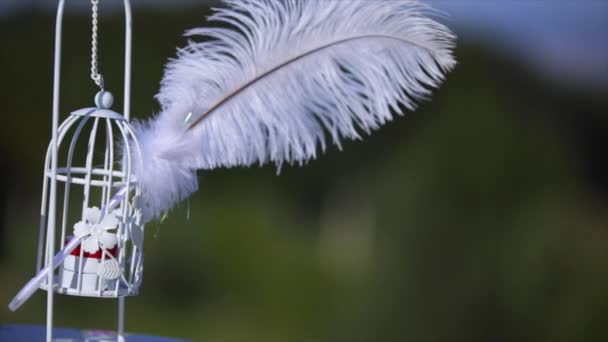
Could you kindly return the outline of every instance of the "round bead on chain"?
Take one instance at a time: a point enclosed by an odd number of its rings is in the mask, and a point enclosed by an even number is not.
[[[98,108],[103,109],[110,109],[113,104],[113,96],[110,92],[102,90],[103,91],[98,92],[95,97],[95,103]]]

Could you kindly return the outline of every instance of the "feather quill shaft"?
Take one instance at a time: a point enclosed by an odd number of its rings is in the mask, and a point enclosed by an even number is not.
[[[301,55],[294,58],[279,65],[250,81],[236,90],[227,95],[216,104],[204,113],[198,116],[190,116],[186,118],[185,122],[188,126],[186,128],[191,129],[206,116],[218,109],[223,104],[242,92],[245,89],[253,85],[258,81],[284,67],[301,59],[327,48],[355,40],[362,39],[371,39],[375,38],[380,39],[393,39],[398,41],[416,46],[416,44],[397,37],[382,35],[365,35],[367,36],[362,36],[343,39],[306,52]],[[418,47],[422,48],[424,47],[418,46]]]
[[[144,220],[158,218],[162,212],[198,189],[196,170],[262,164],[304,163],[326,149],[326,135],[339,147],[343,138],[360,139],[362,133],[370,133],[400,114],[400,105],[414,111],[417,101],[430,97],[430,88],[437,87],[456,63],[452,53],[455,37],[446,27],[429,18],[430,8],[414,0],[371,1],[367,0],[225,0],[226,8],[216,9],[210,20],[231,27],[197,28],[186,33],[191,37],[203,37],[202,41],[190,41],[167,66],[158,97],[162,111],[152,119],[135,123],[143,155],[142,168],[135,171],[144,189]]]

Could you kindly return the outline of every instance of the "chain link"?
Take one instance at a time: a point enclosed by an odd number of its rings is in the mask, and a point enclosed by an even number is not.
[[[104,88],[104,83],[103,76],[99,73],[98,66],[98,8],[99,0],[91,0],[92,12],[92,22],[91,45],[91,73],[90,77],[101,90],[105,89]]]

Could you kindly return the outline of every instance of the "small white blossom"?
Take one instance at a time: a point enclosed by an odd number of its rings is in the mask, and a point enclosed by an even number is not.
[[[87,208],[84,213],[84,221],[77,222],[74,226],[74,235],[77,237],[82,239],[82,247],[85,252],[90,253],[96,253],[100,248],[111,249],[115,247],[117,243],[117,239],[116,234],[109,232],[109,230],[116,229],[118,225],[119,221],[114,213],[109,213],[101,219],[101,211],[96,207]]]

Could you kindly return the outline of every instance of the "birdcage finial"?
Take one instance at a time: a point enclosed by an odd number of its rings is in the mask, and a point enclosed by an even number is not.
[[[113,95],[108,91],[102,90],[96,94],[94,101],[96,106],[101,109],[108,109],[112,107],[114,98],[113,99]]]

